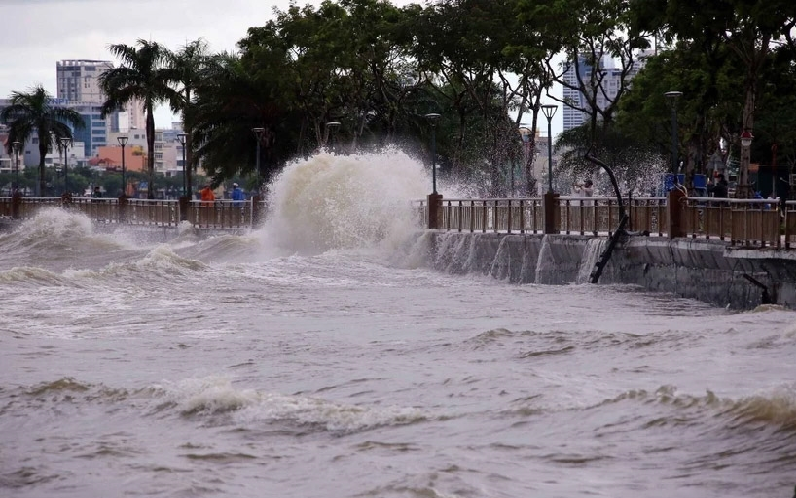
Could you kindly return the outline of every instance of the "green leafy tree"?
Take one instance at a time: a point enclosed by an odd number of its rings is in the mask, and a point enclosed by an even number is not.
[[[24,143],[28,141],[33,134],[38,134],[39,161],[39,195],[43,194],[45,190],[45,157],[49,150],[63,138],[72,140],[73,136],[70,126],[77,128],[82,128],[86,125],[81,115],[74,110],[52,104],[52,96],[40,85],[27,92],[13,92],[10,98],[11,104],[0,112],[0,120],[9,124],[9,137],[7,143],[10,151],[10,146],[15,142]]]
[[[175,83],[172,72],[168,71],[167,64],[170,57],[170,50],[155,42],[139,39],[136,47],[120,44],[110,46],[111,53],[121,60],[121,66],[105,71],[99,78],[100,87],[107,97],[102,107],[103,117],[137,100],[143,102],[146,118],[148,189],[148,198],[154,198],[154,164],[155,160],[154,149],[155,134],[154,109],[157,104],[168,103],[177,110],[182,102],[178,92],[170,86]]]
[[[683,92],[677,100],[678,142],[678,157],[685,157],[685,172],[689,183],[694,173],[707,173],[708,158],[720,152],[720,143],[731,143],[735,131],[729,124],[734,123],[742,104],[739,98],[741,81],[733,77],[739,70],[731,58],[725,57],[708,57],[692,43],[681,42],[672,48],[649,58],[644,68],[633,80],[633,84],[623,99],[617,117],[617,125],[621,132],[637,141],[653,144],[662,156],[670,156],[670,108],[664,95],[667,91],[676,90]]]
[[[737,77],[742,83],[739,95],[743,103],[740,113],[740,132],[753,130],[756,111],[756,100],[759,96],[761,81],[773,53],[778,45],[790,43],[796,16],[796,7],[791,0],[730,0],[719,2],[708,0],[654,0],[647,2],[635,1],[638,23],[661,34],[667,40],[691,41],[709,57],[718,52],[716,44],[724,45],[741,68]],[[751,193],[745,188],[749,183],[747,166],[750,160],[748,155],[740,160],[743,166],[739,172],[738,184],[742,187],[737,190],[739,196],[746,196]],[[747,155],[748,149],[741,152]]]
[[[551,40],[556,40],[566,58],[558,67],[550,59],[548,66],[556,81],[565,88],[578,92],[582,96],[580,101],[550,96],[571,108],[586,113],[590,121],[589,130],[594,134],[593,141],[600,141],[600,129],[607,129],[612,125],[614,117],[623,96],[628,89],[637,65],[638,50],[649,48],[648,33],[643,31],[634,23],[626,0],[542,0],[535,8],[536,15],[547,22],[544,36]],[[606,58],[615,62],[618,78],[607,78]],[[575,74],[572,79],[566,77],[567,70]],[[610,86],[615,80],[618,84],[615,89]]]
[[[280,82],[276,81],[283,63],[278,50],[267,50],[259,46],[255,50],[260,54],[254,61],[229,55],[220,56],[210,71],[210,75],[197,90],[197,102],[194,138],[198,145],[197,154],[202,159],[203,169],[213,179],[212,183],[217,186],[225,179],[240,174],[252,174],[259,183],[266,182],[288,158],[296,154],[298,142],[296,130],[300,130],[300,119],[288,108],[289,102],[282,98]],[[260,145],[261,159],[259,172],[256,168],[257,136],[251,131],[255,128],[263,128]]]

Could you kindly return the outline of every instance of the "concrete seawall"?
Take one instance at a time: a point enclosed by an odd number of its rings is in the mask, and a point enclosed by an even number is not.
[[[618,244],[599,281],[603,284],[612,283],[635,284],[651,291],[665,292],[714,304],[739,309],[751,309],[762,303],[762,288],[749,281],[747,276],[765,286],[773,302],[796,310],[796,256],[789,251],[733,249],[728,243],[716,240],[675,239],[640,237],[628,237]],[[480,272],[509,282],[552,284],[586,283],[600,254],[607,244],[607,239],[569,235],[530,235],[485,233],[434,232],[432,238],[432,266],[437,270],[455,273]]]

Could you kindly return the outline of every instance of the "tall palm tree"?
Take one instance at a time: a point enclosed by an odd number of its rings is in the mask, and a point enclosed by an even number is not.
[[[75,128],[84,128],[85,124],[83,117],[76,111],[63,107],[56,106],[52,104],[53,97],[40,84],[26,92],[15,91],[10,95],[11,104],[0,112],[0,121],[10,124],[8,144],[15,142],[25,143],[35,132],[38,136],[38,142],[40,158],[39,165],[39,195],[43,195],[45,188],[45,161],[46,155],[53,145],[58,145],[61,138],[73,139],[72,131],[70,125]]]
[[[207,44],[202,38],[188,43],[173,54],[169,62],[169,66],[171,70],[170,78],[179,84],[181,94],[180,107],[171,110],[182,113],[183,127],[186,137],[185,143],[186,153],[186,164],[184,165],[186,177],[188,196],[192,190],[192,173],[196,166],[194,159],[194,146],[193,133],[196,120],[195,116],[196,112],[195,96],[197,88],[207,76],[208,66],[213,59],[209,54]]]
[[[111,45],[109,49],[113,55],[121,60],[121,66],[105,71],[99,78],[99,84],[107,99],[102,106],[103,117],[121,108],[132,101],[139,100],[143,102],[146,114],[147,158],[148,178],[148,198],[154,198],[154,164],[155,160],[154,149],[155,134],[154,109],[157,104],[169,103],[173,109],[179,106],[180,94],[171,87],[173,83],[167,63],[172,53],[165,47],[155,42],[139,39],[134,47],[122,44]]]

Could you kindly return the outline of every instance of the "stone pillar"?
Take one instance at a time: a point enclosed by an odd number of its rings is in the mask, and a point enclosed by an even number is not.
[[[560,223],[558,223],[560,216],[559,210],[557,208],[557,202],[559,195],[553,192],[549,191],[543,195],[544,229],[544,234],[555,234],[559,233],[558,227]]]
[[[22,195],[19,191],[15,191],[12,197],[12,219],[20,219],[20,213],[22,201]]]
[[[667,208],[669,220],[669,226],[668,233],[670,239],[686,237],[683,225],[683,205],[681,201],[687,196],[682,190],[675,188],[669,192],[667,202]]]
[[[438,229],[442,227],[442,205],[443,195],[436,193],[432,193],[427,196],[428,210],[428,229]]]
[[[180,221],[186,221],[188,218],[188,214],[190,207],[190,200],[191,200],[189,196],[180,196],[178,201],[179,205],[179,217]]]
[[[119,222],[126,222],[127,217],[126,212],[128,204],[128,197],[123,194],[118,198],[119,218]]]

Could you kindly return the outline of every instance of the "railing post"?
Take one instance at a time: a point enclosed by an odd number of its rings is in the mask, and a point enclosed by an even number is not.
[[[123,194],[118,198],[119,214],[119,222],[126,222],[127,218],[128,197]]]
[[[428,208],[428,229],[439,229],[442,224],[442,204],[443,196],[438,193],[432,193],[427,196]]]
[[[12,219],[20,219],[20,213],[22,201],[22,195],[19,191],[15,191],[12,197]]]
[[[557,215],[557,201],[559,196],[551,191],[549,191],[544,194],[544,234],[553,234],[558,233],[556,220],[560,217]]]
[[[628,230],[634,230],[634,214],[633,204],[632,191],[629,191],[627,195],[627,200],[628,222]]]
[[[685,233],[683,229],[682,208],[681,200],[686,196],[680,189],[675,188],[670,191],[668,197],[667,204],[669,224],[669,238],[681,238],[685,236]]]
[[[179,211],[179,221],[185,221],[188,219],[188,215],[191,197],[187,196],[180,196],[178,201]]]
[[[512,200],[508,198],[507,215],[507,233],[511,234],[512,232]]]

